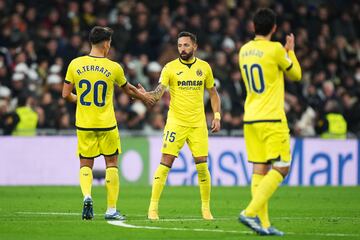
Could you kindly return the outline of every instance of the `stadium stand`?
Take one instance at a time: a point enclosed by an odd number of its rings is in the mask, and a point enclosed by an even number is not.
[[[278,1],[250,0],[210,1],[171,0],[117,1],[108,0],[90,1],[76,1],[54,0],[52,4],[44,4],[40,1],[20,1],[0,0],[0,128],[3,134],[10,134],[7,129],[13,113],[16,109],[18,96],[28,95],[29,104],[38,114],[38,129],[40,134],[68,134],[74,128],[75,106],[67,103],[61,97],[62,81],[68,65],[73,58],[89,53],[88,32],[94,25],[111,26],[115,30],[110,58],[123,64],[128,80],[134,85],[140,83],[148,90],[153,89],[157,83],[163,64],[178,56],[175,43],[178,32],[186,30],[197,34],[199,42],[198,56],[211,64],[222,101],[223,117],[223,131],[218,135],[233,135],[242,134],[242,121],[245,93],[238,65],[238,51],[242,45],[253,37],[252,33],[251,16],[258,7],[270,7],[278,13],[278,30],[273,39],[283,43],[286,35],[292,31],[296,38],[296,52],[303,70],[303,79],[300,83],[286,82],[286,110],[291,131],[293,136],[318,136],[326,130],[327,114],[335,112],[343,116],[347,123],[348,137],[360,137],[360,27],[360,2],[353,0],[345,1],[335,0],[327,1],[315,0],[311,1],[283,0]],[[135,130],[144,134],[156,133],[163,129],[169,102],[169,95],[165,94],[161,102],[148,112],[141,102],[132,100],[117,88],[115,99],[116,115],[120,130]],[[211,114],[210,100],[206,99],[207,103],[206,110]]]

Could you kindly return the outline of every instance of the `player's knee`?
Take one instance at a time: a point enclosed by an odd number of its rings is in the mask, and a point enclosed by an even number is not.
[[[109,167],[117,167],[118,165],[118,155],[114,155],[112,156],[105,156],[105,161],[107,169]]]
[[[161,160],[161,164],[166,166],[170,168],[171,168],[173,163],[175,159],[175,156],[167,154],[163,154]]]
[[[201,157],[196,157],[194,158],[195,164],[206,163],[207,161],[207,156],[203,156]]]
[[[253,166],[253,174],[262,175],[266,175],[270,169],[270,164],[264,163],[265,164],[259,163],[254,163]]]
[[[94,160],[92,159],[87,159],[81,158],[80,161],[80,168],[84,167],[88,167],[92,169],[93,168]]]
[[[288,175],[289,171],[289,167],[273,167],[273,169],[279,172],[283,177],[284,178]]]

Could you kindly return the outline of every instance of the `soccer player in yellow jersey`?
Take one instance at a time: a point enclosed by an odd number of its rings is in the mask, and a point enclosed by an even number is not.
[[[201,207],[203,219],[208,220],[213,219],[210,209],[210,202],[211,180],[207,162],[208,150],[208,133],[205,116],[204,107],[204,88],[208,91],[210,95],[211,104],[214,115],[212,122],[211,131],[216,132],[220,130],[220,100],[214,82],[212,71],[208,63],[194,56],[197,46],[196,36],[188,32],[181,32],[178,36],[178,46],[179,58],[167,63],[163,69],[160,77],[159,84],[152,93],[156,100],[160,99],[166,89],[169,88],[171,100],[166,125],[164,130],[161,162],[154,175],[152,190],[151,200],[148,212],[148,218],[152,220],[159,220],[158,207],[160,196],[167,179],[168,173],[185,142],[187,142],[195,161],[198,177],[202,205]]]
[[[122,67],[117,63],[106,58],[109,52],[113,30],[106,27],[94,27],[91,31],[89,37],[91,45],[91,50],[89,55],[76,58],[69,64],[62,93],[63,97],[69,101],[77,104],[76,113],[76,123],[78,142],[78,153],[80,160],[80,184],[84,199],[82,218],[89,220],[93,218],[93,202],[91,197],[92,177],[92,169],[95,157],[103,154],[106,164],[106,177],[105,175],[107,194],[107,210],[105,214],[105,219],[110,220],[123,220],[124,216],[119,213],[116,209],[119,190],[118,161],[118,156],[121,152],[120,140],[113,105],[113,92],[115,83],[121,87],[125,93],[135,98],[140,99],[150,106],[155,103],[154,99],[150,94],[140,92],[126,80]],[[71,92],[75,86],[76,91],[76,95]]]
[[[286,43],[284,47],[278,42],[272,42],[271,37],[276,29],[276,15],[271,9],[259,9],[254,16],[253,20],[255,31],[255,39],[248,42],[240,49],[239,56],[239,62],[243,80],[246,86],[247,95],[245,104],[244,127],[245,144],[249,162],[253,163],[253,171],[251,187],[252,199],[248,206],[241,213],[239,219],[242,223],[256,232],[261,235],[283,235],[283,233],[272,226],[269,220],[268,211],[268,201],[288,173],[291,160],[290,149],[290,139],[286,116],[284,110],[284,73],[289,79],[297,81],[301,79],[301,69],[294,52],[294,37],[291,33],[286,39]]]

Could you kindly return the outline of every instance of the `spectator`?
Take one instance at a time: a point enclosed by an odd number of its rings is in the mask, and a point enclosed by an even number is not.
[[[326,102],[324,110],[325,114],[320,116],[317,122],[316,129],[319,134],[321,134],[321,137],[326,139],[331,138],[335,138],[342,139],[346,138],[347,132],[347,123],[340,111],[338,103],[334,100],[330,100]]]
[[[110,58],[124,63],[125,72],[130,82],[134,84],[141,83],[147,90],[158,81],[158,71],[149,71],[155,62],[162,65],[178,56],[175,46],[178,32],[185,30],[195,32],[198,37],[199,46],[197,52],[198,57],[207,60],[213,68],[214,74],[221,84],[218,90],[224,103],[224,128],[230,130],[242,128],[242,116],[245,97],[242,80],[238,78],[238,52],[241,46],[253,36],[252,13],[259,7],[269,6],[281,15],[275,39],[284,42],[284,35],[289,32],[295,32],[298,57],[303,70],[303,80],[301,84],[286,84],[286,92],[294,97],[286,98],[291,130],[296,135],[310,135],[317,121],[304,121],[308,116],[310,106],[317,115],[323,113],[327,100],[336,100],[348,124],[348,130],[360,137],[358,118],[350,111],[357,111],[358,99],[360,99],[360,45],[358,25],[358,11],[360,4],[356,1],[334,1],[330,4],[323,1],[249,1],[188,1],[178,0],[170,1],[166,4],[134,1],[76,1],[72,0],[64,4],[56,0],[53,5],[44,5],[37,1],[29,3],[22,1],[0,1],[0,85],[9,88],[11,94],[8,100],[2,102],[2,107],[6,103],[6,111],[10,112],[14,110],[18,96],[31,93],[36,101],[35,109],[39,114],[39,127],[67,128],[66,122],[74,123],[74,106],[58,101],[56,86],[60,82],[49,84],[48,80],[54,74],[63,79],[70,60],[89,51],[88,37],[85,33],[94,25],[110,25],[115,30],[112,43],[114,47],[110,52]],[[132,106],[137,102],[125,101],[117,92],[116,103],[121,98],[128,106],[117,103],[116,115],[121,121],[119,128],[129,128],[125,120],[134,119],[133,124],[130,128],[142,129],[146,126],[152,126],[154,117],[150,114],[142,114],[137,107]],[[165,109],[168,105],[169,96],[165,94],[160,105]],[[54,108],[63,111],[63,115],[52,113]],[[305,103],[306,107],[301,107],[299,103]]]
[[[16,109],[16,114],[13,121],[15,122],[14,130],[12,133],[13,136],[35,136],[36,134],[36,130],[38,122],[38,117],[37,113],[33,110],[31,106],[33,101],[34,101],[32,97],[24,95],[22,95],[18,97],[18,106]]]

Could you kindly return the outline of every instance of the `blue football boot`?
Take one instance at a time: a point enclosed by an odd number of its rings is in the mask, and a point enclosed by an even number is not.
[[[86,198],[84,201],[83,209],[82,214],[82,219],[89,220],[93,219],[94,216],[93,211],[93,202],[91,198]]]

